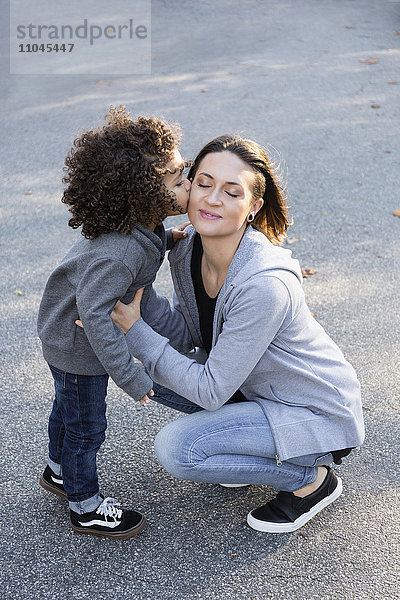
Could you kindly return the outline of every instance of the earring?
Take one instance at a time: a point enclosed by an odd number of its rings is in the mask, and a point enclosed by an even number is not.
[[[255,218],[253,213],[250,213],[247,219],[248,222],[252,222],[254,219]]]

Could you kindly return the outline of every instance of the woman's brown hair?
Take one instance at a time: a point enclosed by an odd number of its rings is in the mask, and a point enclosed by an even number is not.
[[[63,194],[62,202],[68,205],[72,216],[68,224],[75,229],[82,225],[82,236],[92,239],[102,234],[115,231],[128,234],[139,222],[143,224],[160,223],[166,218],[168,208],[172,207],[178,212],[182,210],[177,203],[174,194],[168,191],[162,181],[165,167],[172,157],[181,137],[178,129],[155,117],[149,118],[142,116],[133,121],[123,105],[118,108],[112,106],[106,116],[106,124],[101,128],[85,132],[74,141],[74,146],[66,157],[64,169],[67,173],[62,181],[68,185]]]
[[[278,182],[278,176],[274,171],[263,148],[257,143],[237,135],[223,135],[206,144],[197,155],[187,177],[192,181],[203,158],[210,153],[227,151],[232,152],[252,168],[255,174],[255,179],[253,189],[253,201],[263,197],[264,203],[251,223],[254,228],[264,233],[271,242],[277,244],[281,244],[290,224],[288,218],[288,208],[286,202],[286,194],[284,189]]]

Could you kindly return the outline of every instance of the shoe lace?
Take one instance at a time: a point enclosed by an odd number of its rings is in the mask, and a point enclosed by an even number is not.
[[[116,507],[121,506],[121,504],[115,500],[117,499],[110,497],[106,497],[103,501],[99,506],[96,511],[97,514],[111,517],[115,520],[118,518],[121,518],[122,510]]]

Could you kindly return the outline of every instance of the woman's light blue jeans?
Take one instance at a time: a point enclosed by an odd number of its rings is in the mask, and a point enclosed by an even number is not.
[[[301,456],[282,462],[276,460],[276,448],[269,424],[262,410],[257,403],[250,401],[236,401],[232,399],[216,411],[206,411],[171,390],[154,383],[155,400],[165,405],[189,414],[166,425],[155,437],[155,451],[162,466],[175,477],[186,480],[214,483],[241,483],[267,485],[279,491],[295,491],[315,481],[318,465],[327,465],[333,461],[332,453]]]

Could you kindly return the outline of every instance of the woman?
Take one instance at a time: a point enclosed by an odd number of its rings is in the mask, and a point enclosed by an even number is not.
[[[165,426],[156,436],[155,449],[161,464],[173,475],[182,479],[238,485],[242,484],[267,484],[280,492],[273,500],[249,513],[248,524],[258,531],[282,532],[295,531],[341,494],[343,484],[328,465],[338,461],[363,442],[364,433],[359,384],[355,372],[337,347],[311,315],[304,298],[301,270],[289,251],[274,245],[281,241],[289,225],[284,192],[280,187],[262,148],[254,142],[235,136],[222,136],[207,144],[198,155],[188,175],[192,182],[188,214],[193,227],[187,228],[188,236],[174,247],[169,256],[175,291],[174,308],[151,289],[147,289],[140,317],[140,290],[129,307],[119,303],[112,315],[114,322],[124,331],[129,348],[142,362],[155,382],[156,400],[190,414]],[[196,347],[204,348],[207,356],[204,365],[183,354]]]

